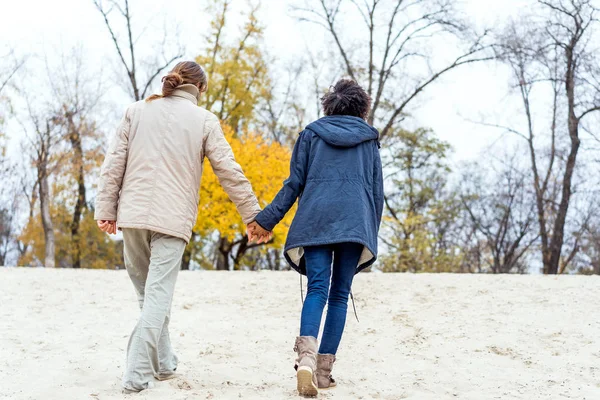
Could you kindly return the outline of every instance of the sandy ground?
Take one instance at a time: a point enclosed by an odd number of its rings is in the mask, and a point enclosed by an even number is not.
[[[297,273],[291,272],[232,273],[222,272],[183,272],[179,278],[174,302],[171,331],[183,378],[157,384],[154,389],[131,395],[121,394],[120,381],[128,335],[135,324],[138,313],[134,291],[125,272],[1,268],[0,273],[0,399],[296,399],[292,351],[301,306]],[[585,399],[600,400],[600,281],[599,277],[561,276],[388,275],[390,274],[361,274],[354,283],[360,324],[350,315],[334,372],[340,386],[319,395],[323,399]]]

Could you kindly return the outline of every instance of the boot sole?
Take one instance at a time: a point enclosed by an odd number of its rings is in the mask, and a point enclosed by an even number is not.
[[[166,375],[159,375],[155,377],[158,381],[165,381],[175,379],[180,377],[182,375],[175,373],[174,374]]]
[[[333,389],[337,386],[335,385],[331,385],[327,387],[320,387],[317,389],[322,390],[326,390]]]
[[[316,397],[318,394],[318,389],[313,381],[313,374],[312,370],[308,367],[299,367],[297,373],[297,390],[301,396],[310,397]]]

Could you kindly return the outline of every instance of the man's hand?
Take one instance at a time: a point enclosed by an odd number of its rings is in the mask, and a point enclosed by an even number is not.
[[[106,233],[111,234],[116,234],[117,232],[117,228],[116,221],[98,220],[97,223],[99,229]]]
[[[268,243],[272,239],[273,233],[268,231],[264,229],[255,221],[254,221],[249,224],[247,228],[247,232],[248,238],[250,242],[257,240],[256,243],[259,244],[264,243]]]

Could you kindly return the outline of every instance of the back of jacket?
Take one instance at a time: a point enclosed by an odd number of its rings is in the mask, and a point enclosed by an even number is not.
[[[189,240],[196,220],[204,156],[208,158],[225,191],[236,205],[245,223],[251,222],[260,210],[251,186],[234,158],[231,148],[225,139],[217,117],[203,108],[197,106],[197,89],[192,85],[182,85],[171,96],[150,101],[141,101],[133,104],[128,108],[112,142],[102,168],[96,203],[96,220],[116,220],[119,228],[133,228],[146,229]]]
[[[290,265],[301,273],[306,275],[304,247],[353,242],[363,244],[364,250],[357,267],[357,272],[369,266],[377,259],[377,241],[383,207],[383,175],[378,143],[379,133],[357,116],[325,116],[309,125],[300,135],[295,146],[290,167],[290,176],[274,200],[255,220],[267,230],[273,229],[299,198],[297,211],[289,231],[285,247],[285,255]]]

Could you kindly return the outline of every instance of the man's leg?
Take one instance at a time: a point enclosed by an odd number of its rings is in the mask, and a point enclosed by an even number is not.
[[[176,358],[172,354],[168,355],[171,350],[168,333],[168,321],[175,284],[186,242],[181,239],[153,232],[149,233],[150,260],[147,277],[144,288],[141,317],[131,337],[128,349],[126,370],[123,380],[123,385],[126,389],[135,390],[147,389],[156,376],[162,371],[159,362],[159,348],[165,352],[165,370],[176,363]],[[164,340],[163,345],[159,344],[160,339]]]

